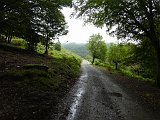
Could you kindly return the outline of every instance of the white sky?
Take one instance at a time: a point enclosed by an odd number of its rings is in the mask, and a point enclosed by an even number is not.
[[[86,25],[84,26],[83,20],[71,18],[70,15],[72,13],[73,9],[69,8],[63,8],[63,10],[62,11],[65,17],[65,19],[68,24],[69,28],[68,27],[69,32],[68,34],[63,36],[59,37],[60,42],[63,43],[67,43],[68,40],[68,43],[74,42],[77,43],[86,43],[89,39],[89,38],[92,34],[96,34],[99,33],[103,36],[103,40],[104,39],[106,43],[115,42],[117,41],[117,38],[115,37],[109,37],[111,36],[107,35],[106,30],[105,28],[98,28],[92,25]]]

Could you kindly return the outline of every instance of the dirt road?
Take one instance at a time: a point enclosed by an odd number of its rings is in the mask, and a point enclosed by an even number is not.
[[[67,103],[65,103],[69,110],[69,112],[66,116],[66,118],[60,116],[56,119],[62,120],[60,119],[73,120],[159,120],[155,116],[152,111],[148,110],[143,107],[136,101],[134,99],[131,95],[128,94],[128,92],[123,90],[121,86],[116,84],[108,75],[104,73],[90,65],[87,61],[83,61],[82,66],[82,73],[79,79],[73,88],[70,92],[67,98]]]

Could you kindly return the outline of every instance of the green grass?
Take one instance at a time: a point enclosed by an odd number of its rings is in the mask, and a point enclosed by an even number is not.
[[[27,48],[27,42],[23,39],[15,37],[13,38],[12,39],[11,43],[16,46],[23,49]]]
[[[142,81],[152,85],[155,85],[155,80],[147,78],[145,78],[132,72],[129,70],[123,68],[122,70],[122,68],[116,71],[114,67],[115,66],[112,66],[108,64],[97,62],[94,64],[97,65],[100,69],[109,71],[113,73],[114,74],[121,74],[121,75],[133,78],[136,80]]]
[[[33,65],[35,64],[24,65],[28,68],[17,70],[19,69],[11,70],[9,71],[4,73],[0,78],[3,79],[11,80],[15,81],[17,85],[24,86],[33,87],[37,89],[46,90],[52,89],[53,90],[61,90],[67,88],[68,84],[72,82],[72,79],[76,78],[78,76],[80,68],[80,60],[78,60],[73,57],[67,58],[65,57],[61,59],[53,59],[53,61],[50,61],[47,66],[49,66],[49,70],[48,71],[41,69],[38,68],[43,65],[37,65],[39,64]],[[27,67],[29,66],[29,68]]]
[[[41,61],[43,63],[41,64],[33,64],[35,63],[29,64],[24,64],[24,67],[20,69],[14,69],[7,71],[3,74],[0,77],[0,78],[5,80],[5,79],[13,81],[19,86],[25,86],[34,88],[42,90],[62,90],[66,88],[67,88],[68,85],[73,82],[73,78],[74,79],[79,75],[80,71],[81,58],[78,56],[64,49],[60,50],[62,51],[51,50],[50,49],[49,54],[50,57],[48,59],[46,55],[47,60],[49,61],[46,61],[46,59],[40,59],[38,56],[44,52],[43,50],[44,50],[42,46],[41,46],[37,49],[39,49],[39,54],[35,54],[35,58],[30,58],[35,60],[36,59]],[[20,51],[22,54],[18,54],[23,56],[24,51],[26,53],[24,54],[29,54],[25,49],[20,46],[18,46],[13,44],[9,44],[3,43],[5,44],[0,44],[1,49],[5,50],[3,51],[9,51],[14,53],[12,54],[14,54]],[[43,58],[45,58],[45,56],[40,56]]]
[[[10,80],[15,81],[16,84],[20,86],[25,86],[32,87],[43,90],[47,90],[51,89],[56,90],[58,89],[61,81],[57,79],[59,78],[57,77],[53,77],[51,76],[56,76],[52,73],[51,73],[39,70],[31,69],[29,70],[14,70],[4,73],[3,76],[1,76],[2,79],[6,79]]]
[[[136,79],[150,84],[153,85],[155,84],[155,80],[147,78],[145,78],[139,75],[135,74],[128,70],[122,69],[119,71],[122,75],[126,76],[131,77]]]

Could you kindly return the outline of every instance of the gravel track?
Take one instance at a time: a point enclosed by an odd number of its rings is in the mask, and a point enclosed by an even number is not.
[[[117,84],[110,76],[94,67],[90,65],[87,61],[83,61],[82,66],[82,71],[81,75],[79,79],[66,98],[65,107],[67,110],[64,111],[70,111],[66,113],[68,114],[59,114],[62,115],[56,118],[58,120],[111,120],[158,120],[158,118],[154,115],[152,111],[146,109],[139,104],[132,96],[128,94],[128,92],[123,89],[121,85]]]

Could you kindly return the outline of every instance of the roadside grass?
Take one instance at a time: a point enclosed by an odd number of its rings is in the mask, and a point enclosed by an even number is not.
[[[5,73],[1,76],[1,79],[10,80],[14,81],[19,87],[25,87],[25,86],[29,87],[33,87],[37,89],[46,90],[52,89],[56,90],[60,81],[57,80],[57,79],[50,77],[53,75],[50,73],[48,73],[44,71],[33,69],[29,69],[31,70],[15,70],[9,71]]]
[[[145,78],[139,75],[135,74],[128,70],[122,69],[119,71],[118,70],[119,73],[125,76],[131,77],[137,79],[135,80],[139,80],[152,85],[155,85],[155,80],[149,78]]]
[[[146,83],[151,85],[155,85],[155,80],[147,78],[145,78],[130,71],[126,69],[122,68],[118,70],[115,70],[114,66],[113,66],[109,64],[102,63],[98,61],[96,61],[95,64],[97,66],[101,69],[102,69],[111,73],[112,74],[120,74],[127,77],[134,78],[135,80],[142,81]]]
[[[24,48],[19,46],[16,46],[12,44],[4,43],[0,43],[0,49],[5,51],[16,52],[26,52],[28,51]]]
[[[55,50],[49,51],[49,56],[45,56],[40,53],[35,54],[30,58],[29,59],[33,62],[28,64],[24,63],[22,68],[13,68],[4,72],[1,72],[0,77],[0,78],[6,80],[4,79],[15,81],[15,83],[19,86],[23,87],[24,86],[33,87],[37,89],[44,90],[55,90],[55,91],[68,89],[68,87],[78,75],[80,71],[81,58],[68,51],[67,51],[63,48],[62,51],[57,51]],[[5,43],[6,44],[0,44],[1,49],[4,51],[8,51],[12,53],[12,54],[16,54],[16,52],[20,52],[20,54],[19,54],[23,59],[23,53],[28,54],[26,50],[25,49],[18,46],[18,47],[14,45],[9,45]],[[33,61],[38,61],[38,63],[37,63]],[[7,57],[7,52],[6,55]],[[17,60],[18,62],[18,57]]]

